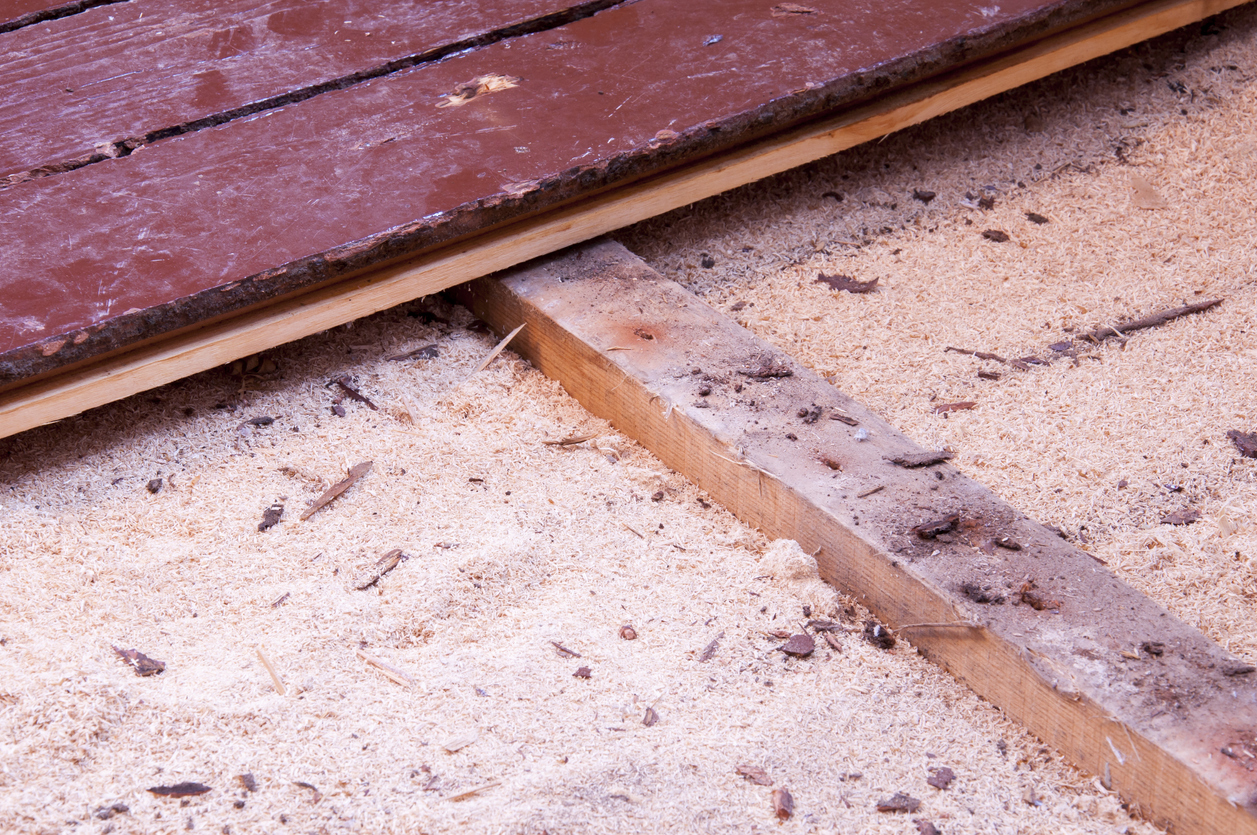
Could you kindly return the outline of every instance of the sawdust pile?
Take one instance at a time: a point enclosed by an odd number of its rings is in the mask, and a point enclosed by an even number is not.
[[[206,374],[3,442],[0,535],[0,829],[6,832],[401,832],[846,831],[903,833],[915,817],[948,832],[1143,832],[1106,792],[901,642],[887,652],[861,638],[864,613],[817,581],[815,562],[792,542],[767,543],[637,446],[579,408],[552,382],[507,352],[469,379],[494,339],[469,331],[466,311],[429,300],[273,351],[259,361]],[[371,470],[305,522],[298,519],[317,497],[365,460]],[[136,650],[166,667],[162,673],[139,676],[114,650]],[[877,812],[877,804],[900,792],[922,802],[915,813]],[[780,651],[789,637],[807,631],[817,647],[805,658]],[[794,817],[779,825],[771,793],[784,787],[794,798]],[[957,776],[944,791],[927,783],[945,767]],[[394,548],[404,557],[364,590]]]
[[[1226,433],[1257,429],[1257,12],[1249,6],[888,138],[635,227],[618,236],[630,249],[876,410],[923,446],[955,449],[954,464],[1039,521],[1062,528],[1129,582],[1231,651],[1257,662],[1257,461],[1242,457]],[[1095,346],[1078,339],[1085,332],[1212,297],[1225,300],[1210,311]],[[820,274],[877,282],[875,293],[836,292],[817,278]],[[938,413],[941,404],[975,402],[973,409]]]

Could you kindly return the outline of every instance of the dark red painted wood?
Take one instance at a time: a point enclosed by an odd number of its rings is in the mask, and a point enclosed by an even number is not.
[[[753,138],[1030,38],[1108,7],[1091,0],[1044,5],[1036,0],[1015,0],[980,10],[964,0],[898,0],[893,11],[877,0],[812,0],[813,14],[775,13],[773,0],[641,0],[558,29],[509,41],[252,117],[143,147],[131,155],[0,190],[0,385],[327,280],[352,269],[429,247]],[[491,74],[519,79],[515,87],[477,96],[461,106],[440,106],[470,81]]]
[[[439,3],[422,0],[176,0],[132,0],[0,35],[0,85],[6,105],[0,109],[0,183],[7,175],[124,153],[153,134],[337,79],[347,84],[356,75],[461,42],[464,48],[494,31],[572,9],[600,8],[621,0],[461,0]]]

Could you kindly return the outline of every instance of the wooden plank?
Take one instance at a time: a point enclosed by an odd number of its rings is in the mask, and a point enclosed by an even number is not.
[[[1082,767],[1099,776],[1138,812],[1177,833],[1257,833],[1257,673],[1115,577],[1108,569],[944,463],[909,469],[891,461],[924,452],[880,418],[611,242],[590,244],[458,290],[463,300],[498,332],[528,323],[511,345],[594,413],[608,420],[703,488],[746,522],[815,553],[825,579],[858,598],[917,648]]]
[[[1161,2],[1093,23],[988,61],[911,87],[823,121],[807,125],[666,172],[434,250],[409,261],[318,287],[312,294],[289,298],[219,321],[209,321],[164,340],[141,344],[129,351],[72,367],[58,376],[20,381],[0,367],[0,378],[9,381],[9,389],[0,393],[0,437],[23,431],[386,308],[399,303],[507,267],[852,146],[1220,11],[1218,4],[1201,2]]]
[[[44,22],[70,16],[100,5],[123,2],[128,0],[8,0],[0,6],[0,34]]]
[[[82,164],[124,154],[147,142],[265,110],[502,39],[557,26],[623,0],[462,0],[450,3],[395,2],[382,4],[368,0],[327,0],[317,3],[289,0],[146,0],[99,8],[1,37],[0,88],[6,90],[6,106],[0,112],[0,182],[66,170]]]
[[[131,154],[0,190],[0,292],[0,386],[311,288],[358,268],[423,251],[743,144],[1041,33],[1043,29],[1118,2],[1016,0],[985,16],[960,0],[901,0],[890,25],[881,5],[820,0],[814,14],[776,16],[765,0],[640,0],[547,32],[517,38],[233,122],[144,146]]]

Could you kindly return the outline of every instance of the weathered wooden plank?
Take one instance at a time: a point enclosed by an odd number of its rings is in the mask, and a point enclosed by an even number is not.
[[[130,155],[0,190],[0,292],[0,386],[321,284],[367,265],[421,251],[734,147],[1026,39],[1112,3],[1019,1],[980,14],[961,1],[902,0],[895,16],[874,3],[818,2],[814,13],[777,15],[764,0],[706,0],[694,3],[640,0],[548,32],[514,39],[248,118],[145,146]]]
[[[1195,20],[1218,9],[1211,3],[1164,1],[1153,6],[1140,7],[900,91],[818,123],[810,124],[623,186],[429,252],[401,264],[323,284],[303,296],[295,294],[231,317],[207,321],[162,340],[140,341],[128,351],[72,366],[58,374],[21,381],[20,367],[0,365],[0,378],[11,382],[7,391],[0,391],[0,437],[19,432],[315,332],[477,276],[490,273],[863,142]],[[55,355],[78,337],[45,339],[37,348]]]
[[[791,537],[816,555],[825,579],[858,598],[923,652],[1078,764],[1114,787],[1137,811],[1178,833],[1257,833],[1257,673],[1115,577],[1109,570],[944,463],[908,469],[889,460],[923,451],[881,419],[616,245],[597,242],[461,288],[459,294],[475,313],[501,332],[528,323],[510,346],[558,381],[591,412],[608,419],[748,522],[775,537]]]
[[[100,5],[123,2],[128,0],[8,0],[0,5],[0,34],[47,21],[70,16]]]
[[[623,0],[463,0],[441,3],[334,0],[316,3],[293,0],[136,0],[109,6],[0,36],[0,89],[5,90],[6,106],[0,110],[0,183],[58,171],[126,153],[156,139],[240,117],[508,37],[556,26]]]

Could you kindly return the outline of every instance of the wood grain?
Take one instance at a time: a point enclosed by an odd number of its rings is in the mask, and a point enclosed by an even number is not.
[[[1080,766],[1112,786],[1139,813],[1178,833],[1257,833],[1257,774],[1221,750],[1257,750],[1257,675],[1239,675],[1240,661],[1118,579],[1101,565],[945,463],[905,470],[889,459],[924,452],[884,421],[614,244],[598,242],[462,288],[462,299],[498,332],[528,323],[511,346],[563,386],[590,411],[603,417],[703,488],[742,519],[774,537],[789,537],[817,556],[823,578],[856,597],[928,656]],[[791,376],[757,380],[743,373],[766,362],[790,369]],[[921,523],[955,516],[944,531]],[[857,426],[828,418],[836,412],[857,419]],[[823,463],[824,456],[842,461],[840,473]],[[1160,643],[1158,655],[1141,648],[1144,642]],[[818,421],[799,416],[820,409]]]

